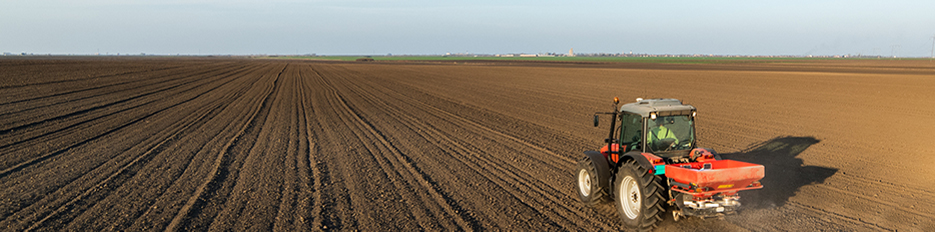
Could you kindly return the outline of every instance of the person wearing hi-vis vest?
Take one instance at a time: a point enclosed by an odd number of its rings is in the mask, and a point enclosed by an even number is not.
[[[674,119],[667,117],[660,117],[654,120],[656,126],[650,129],[649,137],[647,141],[650,147],[654,150],[664,150],[668,147],[674,146],[678,144],[678,139],[672,131],[668,129],[665,125],[674,123]],[[673,140],[666,140],[671,139]]]

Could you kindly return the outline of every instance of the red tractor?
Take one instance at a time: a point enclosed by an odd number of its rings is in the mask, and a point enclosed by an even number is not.
[[[738,191],[763,188],[759,182],[764,176],[764,166],[732,160],[724,160],[712,149],[697,147],[694,122],[696,111],[695,107],[683,104],[677,99],[638,99],[633,103],[624,104],[618,109],[619,100],[614,98],[614,112],[594,113],[594,127],[599,125],[599,114],[612,115],[609,135],[600,151],[585,151],[585,156],[580,159],[576,167],[577,192],[582,202],[591,205],[612,201],[626,227],[641,230],[653,229],[668,210],[676,221],[683,217],[718,217],[737,212],[740,206]]]

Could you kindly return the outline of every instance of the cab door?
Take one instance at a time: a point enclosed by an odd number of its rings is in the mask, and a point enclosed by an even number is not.
[[[620,117],[620,133],[619,140],[621,146],[625,146],[621,153],[625,153],[634,150],[641,151],[642,147],[642,141],[643,137],[642,133],[643,127],[642,118],[640,115],[628,113],[624,112]]]

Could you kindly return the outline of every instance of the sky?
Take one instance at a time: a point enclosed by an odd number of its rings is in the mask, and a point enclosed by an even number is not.
[[[257,1],[235,0],[152,1],[130,0],[4,0],[0,5],[0,52],[47,54],[177,54],[200,55],[224,54],[241,55],[265,54],[272,55],[307,54],[330,55],[433,55],[449,53],[494,54],[521,53],[567,53],[571,48],[576,53],[693,54],[736,55],[873,55],[907,57],[930,57],[935,33],[935,0],[886,1],[844,0],[724,1],[717,0],[697,1],[630,1],[626,0],[594,1],[517,0],[511,1],[473,0],[469,1],[321,0],[299,1],[279,0]]]

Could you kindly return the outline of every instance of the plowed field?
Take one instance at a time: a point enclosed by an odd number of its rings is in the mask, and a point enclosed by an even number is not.
[[[37,230],[221,230],[236,229],[292,231],[323,230],[458,230],[589,231],[622,229],[614,210],[587,207],[576,199],[572,170],[583,151],[597,149],[606,134],[606,120],[600,128],[591,127],[591,113],[613,110],[611,99],[673,97],[698,107],[699,145],[714,148],[726,158],[762,164],[766,167],[765,189],[741,192],[746,210],[721,220],[692,218],[674,223],[668,214],[659,231],[886,230],[935,231],[935,63],[928,61],[831,60],[697,64],[557,63],[529,62],[384,62],[366,63],[230,59],[135,58],[119,59],[77,58],[18,59],[0,58],[0,229],[8,231]]]

